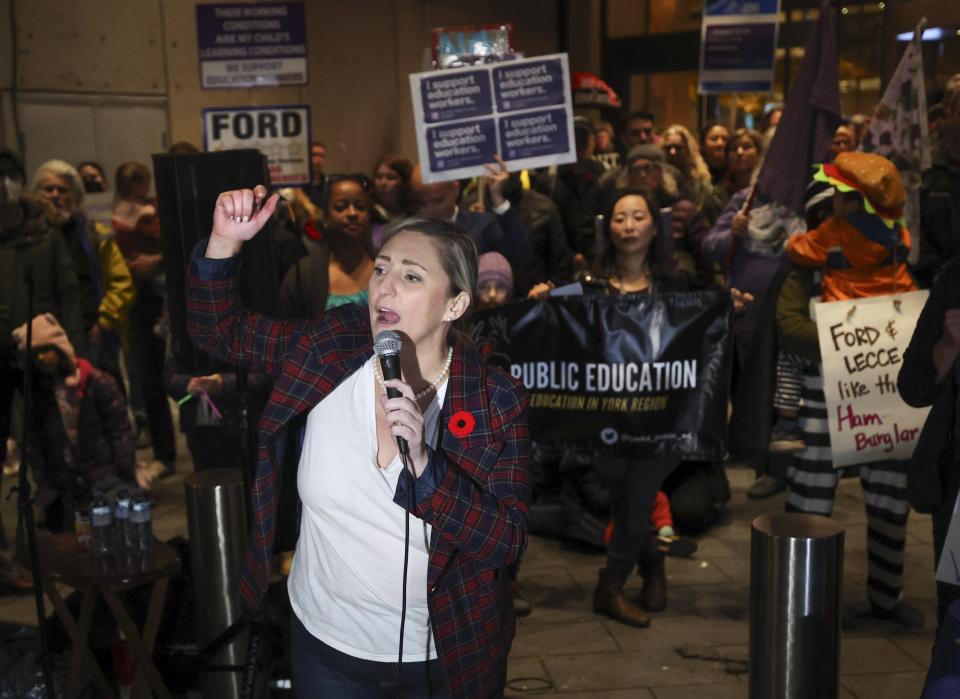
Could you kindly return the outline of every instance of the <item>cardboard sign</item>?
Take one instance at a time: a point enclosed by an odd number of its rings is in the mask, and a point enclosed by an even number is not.
[[[498,153],[511,171],[574,162],[576,158],[572,124],[572,107],[568,66],[566,53],[533,58],[507,61],[484,66],[410,74],[411,91],[416,123],[419,156],[424,182],[433,182],[485,175],[484,164],[492,163]]]
[[[901,460],[910,459],[929,410],[909,407],[899,396],[896,383],[903,356],[912,336],[921,310],[928,296],[928,290],[895,295],[814,304],[823,369],[823,387],[826,400],[833,463],[835,467],[894,459]]]
[[[775,61],[774,54],[777,42],[780,0],[707,0],[702,23],[699,91],[704,94],[746,92],[772,92]]]
[[[211,108],[203,110],[203,136],[204,150],[208,152],[247,148],[257,148],[267,157],[271,183],[276,187],[304,185],[310,183],[310,111],[308,105],[289,105],[265,107]]]
[[[305,7],[303,2],[272,2],[257,4],[199,4],[196,8],[201,87],[205,89],[216,88],[236,88],[308,84]]]

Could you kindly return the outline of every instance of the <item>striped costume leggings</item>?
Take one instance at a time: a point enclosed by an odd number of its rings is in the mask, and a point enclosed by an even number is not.
[[[776,372],[776,387],[774,397],[774,409],[795,412],[799,407],[803,391],[803,381],[804,371],[812,362],[799,356],[780,351],[778,354]]]
[[[909,508],[906,498],[906,461],[884,461],[858,466],[866,505],[868,569],[867,589],[869,601],[882,608],[891,610],[900,601],[903,585],[903,570],[906,530]],[[796,455],[788,471],[787,511],[831,515],[841,469],[835,469],[832,464],[825,399],[819,365],[815,364],[805,370],[799,424],[805,436],[806,449]]]

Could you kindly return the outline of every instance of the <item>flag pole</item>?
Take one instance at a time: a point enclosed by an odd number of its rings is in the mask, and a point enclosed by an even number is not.
[[[917,23],[912,41],[916,43],[919,47],[922,42],[922,36],[924,31],[928,24],[928,18],[924,15]]]

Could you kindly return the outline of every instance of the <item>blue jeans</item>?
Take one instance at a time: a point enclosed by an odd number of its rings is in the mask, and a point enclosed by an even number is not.
[[[402,663],[399,692],[394,685],[397,663],[372,661],[354,657],[332,648],[310,634],[295,614],[291,614],[292,679],[296,696],[307,699],[385,699],[398,696],[404,699],[449,699],[443,680],[439,660]]]

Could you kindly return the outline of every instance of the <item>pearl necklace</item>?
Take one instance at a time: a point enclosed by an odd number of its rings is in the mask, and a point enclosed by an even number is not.
[[[435,391],[446,377],[449,371],[452,362],[453,348],[450,346],[443,368],[433,382],[425,388],[415,394],[415,400],[418,401],[429,393]],[[381,387],[386,388],[379,361],[375,358],[373,365],[375,378]]]

